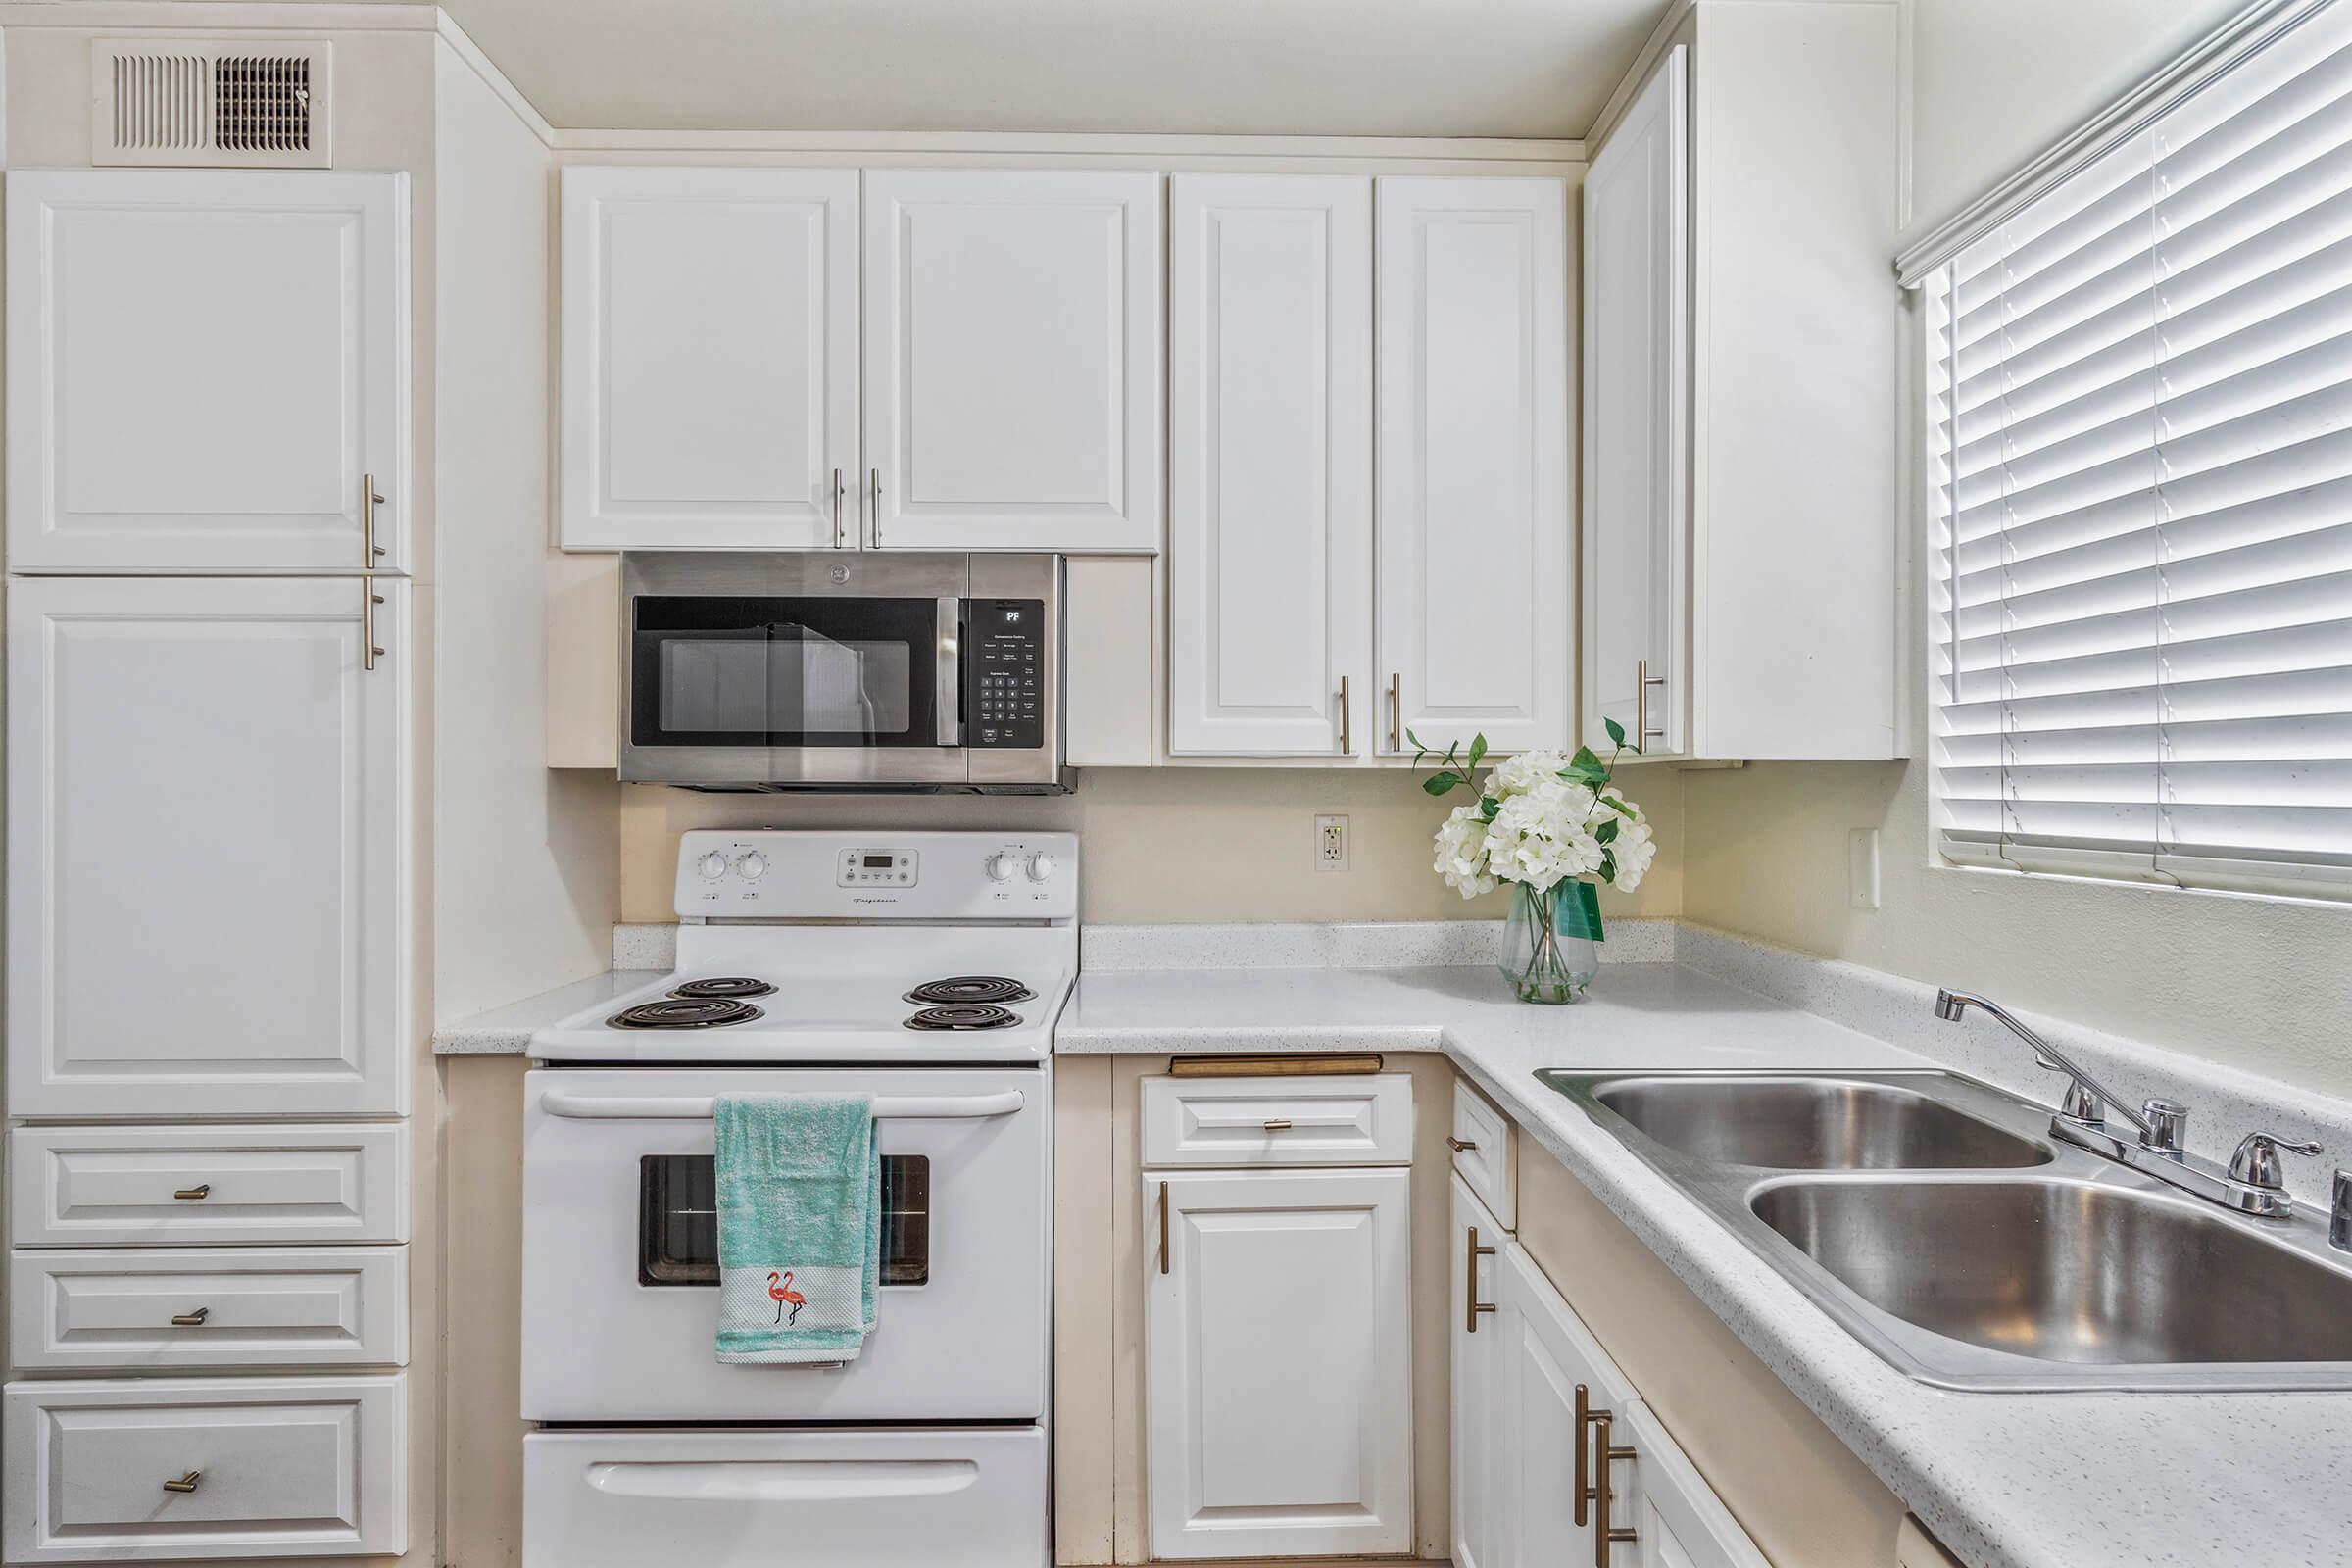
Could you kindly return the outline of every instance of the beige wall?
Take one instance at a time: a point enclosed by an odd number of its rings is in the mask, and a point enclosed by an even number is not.
[[[1431,836],[1453,801],[1433,801],[1404,770],[1228,769],[1083,770],[1073,796],[1043,798],[930,796],[819,797],[709,795],[656,786],[629,786],[621,792],[621,919],[670,921],[677,836],[687,828],[712,826],[983,828],[1001,826],[1066,829],[1082,833],[1082,916],[1096,922],[1304,921],[1496,918],[1508,908],[1500,893],[1466,903],[1431,871]],[[1603,912],[1659,917],[1681,912],[1682,801],[1688,775],[1660,766],[1626,770],[1621,782],[1655,823],[1661,855],[1643,884],[1631,895],[1603,894]],[[1329,812],[1348,816],[1351,869],[1322,873],[1313,865],[1313,817]]]
[[[1919,979],[1982,989],[2014,1004],[2336,1093],[2352,1093],[2352,1058],[2340,1047],[2341,1020],[2352,1011],[2352,908],[1932,866],[1926,712],[1915,699],[1909,726],[1914,761],[1894,764],[1756,764],[1741,772],[1686,775],[1682,912],[1696,922]],[[2236,0],[1919,0],[1915,14],[1913,104],[1918,225],[1937,222],[2236,9]],[[1848,833],[1862,827],[1882,832],[1882,908],[1853,909],[1848,895]],[[1914,583],[1922,525],[1916,505],[1889,501],[1910,558],[1903,582]],[[1916,699],[1919,596],[1907,592],[1903,624]],[[1906,467],[1917,472],[1918,441],[1906,440]]]

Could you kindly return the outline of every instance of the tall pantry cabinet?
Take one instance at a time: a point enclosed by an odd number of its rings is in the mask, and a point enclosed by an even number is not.
[[[409,184],[399,172],[60,170],[12,172],[7,186],[7,1102],[12,1232],[4,1556],[10,1561],[379,1553],[404,1548],[408,1252],[401,1118],[409,1108],[411,640],[408,433]],[[237,1376],[166,1382],[135,1373],[227,1369]]]

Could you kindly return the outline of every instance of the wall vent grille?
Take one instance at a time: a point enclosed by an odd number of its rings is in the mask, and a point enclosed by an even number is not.
[[[228,50],[204,39],[94,39],[92,46],[93,163],[102,166],[330,167],[330,44],[296,42]]]

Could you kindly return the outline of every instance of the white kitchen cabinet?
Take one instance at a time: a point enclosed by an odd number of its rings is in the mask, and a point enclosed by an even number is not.
[[[1500,1464],[1490,1507],[1497,1517],[1498,1562],[1511,1565],[1592,1561],[1597,1509],[1578,1501],[1579,1489],[1598,1484],[1599,1468],[1605,1463],[1618,1499],[1629,1499],[1631,1478],[1623,1461],[1606,1461],[1599,1451],[1600,1425],[1579,1418],[1589,1412],[1609,1411],[1615,1431],[1609,1446],[1623,1447],[1623,1416],[1636,1392],[1518,1242],[1503,1247],[1496,1275],[1497,1390],[1492,1400]]]
[[[867,171],[863,193],[863,422],[866,546],[887,549],[1152,552],[1161,540],[1161,277],[1160,176],[1150,172]]]
[[[571,550],[853,548],[858,536],[858,172],[842,169],[578,167],[563,171],[561,543]]]
[[[1151,1554],[1161,1559],[1408,1554],[1413,1548],[1408,1213],[1408,1169],[1145,1172],[1147,1455]]]
[[[1585,188],[1583,688],[1585,740],[1601,750],[1611,719],[1651,757],[1872,760],[1900,755],[1895,710],[1899,298],[1887,275],[1899,200],[1898,18],[1895,8],[1808,0],[1766,6],[1698,0],[1594,153]]]
[[[8,589],[8,1104],[12,1116],[66,1117],[401,1113],[405,1103],[407,585],[396,579],[16,578]]]
[[[243,1562],[281,1557],[397,1554],[406,1548],[405,1377],[162,1379],[15,1383],[6,1387],[0,1553],[11,1564],[205,1559]]]
[[[396,1123],[20,1127],[8,1133],[11,1238],[19,1248],[241,1244],[398,1242],[407,1239],[406,1132]]]
[[[1500,1472],[1509,1460],[1496,1415],[1505,1342],[1495,1293],[1500,1272],[1497,1260],[1508,1235],[1458,1173],[1451,1181],[1451,1244],[1450,1331],[1452,1568],[1498,1568],[1508,1560],[1498,1548],[1502,1528]]]
[[[77,1370],[89,1373],[255,1367],[400,1365],[407,1361],[407,1248],[274,1248],[20,1249],[10,1257],[10,1361],[16,1370]]]
[[[1168,750],[1175,755],[1357,755],[1365,746],[1370,711],[1372,557],[1371,432],[1371,180],[1363,176],[1176,175],[1170,182],[1169,355]]]
[[[1589,169],[1585,188],[1583,650],[1584,742],[1605,758],[1614,748],[1604,723],[1618,722],[1634,749],[1665,755],[1685,750],[1683,657],[1688,591],[1689,364],[1687,48],[1669,52]]]
[[[408,244],[405,175],[336,171],[12,171],[7,191],[7,552],[14,572],[346,572],[408,567],[407,403]]]
[[[1572,618],[1567,388],[1566,274],[1563,185],[1555,179],[1395,176],[1377,181],[1377,495],[1376,751],[1411,756],[1413,733],[1437,747],[1483,732],[1495,752],[1566,745],[1571,735]]]

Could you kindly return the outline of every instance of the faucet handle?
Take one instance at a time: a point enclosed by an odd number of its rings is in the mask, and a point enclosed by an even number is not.
[[[2257,1132],[2247,1135],[2237,1146],[2229,1167],[2230,1179],[2259,1190],[2275,1192],[2284,1189],[2279,1154],[2283,1152],[2314,1157],[2325,1152],[2319,1143],[2284,1140],[2272,1133]]]
[[[2182,1153],[2181,1132],[2190,1113],[2187,1106],[2162,1099],[2149,1099],[2143,1102],[2142,1110],[2146,1128],[2140,1140],[2141,1147],[2152,1152],[2178,1157]]]

